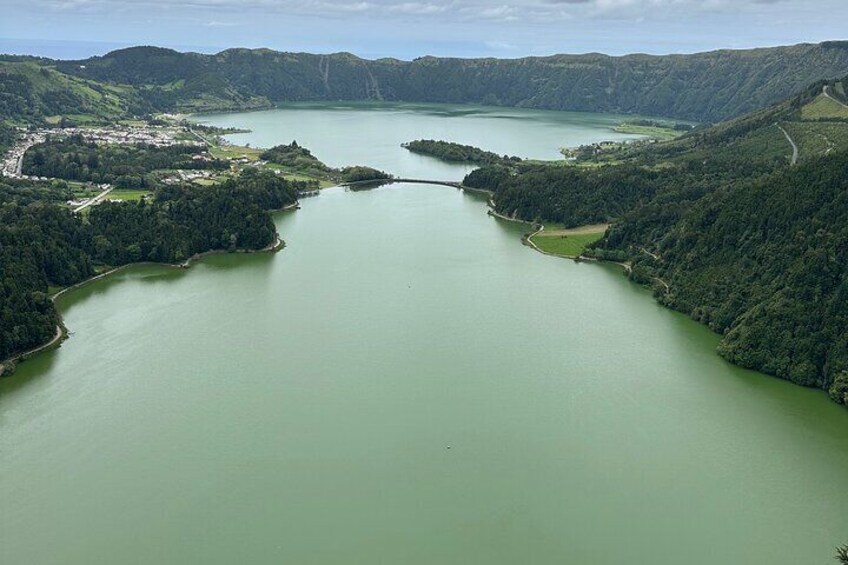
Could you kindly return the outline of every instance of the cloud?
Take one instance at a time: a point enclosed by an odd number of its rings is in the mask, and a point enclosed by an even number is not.
[[[108,0],[4,0],[6,4],[23,11],[50,11],[109,14],[155,9],[173,13],[192,10],[219,21],[226,21],[216,15],[227,13],[340,17],[352,14],[360,14],[375,18],[388,18],[400,16],[428,19],[448,19],[459,18],[470,20],[476,17],[491,20],[520,21],[552,21],[575,18],[619,18],[683,16],[695,16],[700,13],[721,12],[738,13],[814,5],[822,13],[845,4],[843,0],[695,0],[507,0],[497,3],[480,0],[413,0],[405,2],[394,2],[385,0]]]
[[[515,53],[539,53],[593,51],[613,52],[632,51],[665,52],[817,41],[845,36],[840,22],[848,21],[847,0],[408,0],[397,2],[386,0],[0,0],[3,4],[0,37],[14,37],[19,33],[41,34],[45,38],[66,37],[87,38],[95,34],[104,40],[172,43],[265,45],[285,49],[345,49],[367,44],[360,52],[376,49],[382,54],[419,52],[435,45],[434,51],[459,50],[459,43],[478,45],[484,55],[508,50]],[[390,41],[399,48],[385,47]]]

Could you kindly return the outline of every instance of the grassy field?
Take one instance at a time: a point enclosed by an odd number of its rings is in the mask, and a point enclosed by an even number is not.
[[[73,198],[77,200],[84,198],[90,198],[100,193],[101,189],[76,181],[69,181],[68,184],[71,190]]]
[[[608,228],[608,224],[599,224],[570,229],[564,229],[561,225],[546,225],[545,230],[530,239],[541,251],[555,255],[570,258],[579,257],[590,244],[601,239]]]
[[[331,186],[335,186],[339,183],[329,180],[325,175],[319,176],[312,176],[296,171],[289,167],[273,163],[267,163],[266,168],[274,170],[278,170],[282,172],[285,179],[295,181],[318,181],[320,188],[326,188]]]
[[[338,185],[338,182],[331,180],[328,174],[316,171],[314,175],[307,171],[306,172],[292,169],[292,168],[273,163],[268,163],[264,167],[268,169],[283,171],[283,177],[288,180],[301,181],[318,181],[320,189]],[[222,159],[235,159],[246,157],[252,161],[259,160],[261,155],[265,150],[260,148],[230,145],[223,146],[212,146],[209,151],[214,157]]]
[[[213,179],[199,178],[201,179],[195,179],[191,182],[200,186],[211,186],[216,185],[217,181]]]
[[[109,200],[124,201],[137,201],[143,198],[152,195],[150,191],[143,190],[121,189],[114,189],[108,196]]]
[[[806,120],[829,119],[848,119],[848,108],[827,97],[822,94],[801,109],[801,117]]]
[[[251,160],[258,160],[260,155],[265,151],[258,148],[230,145],[226,146],[214,146],[210,148],[210,152],[214,157],[224,159],[237,158],[246,157]]]
[[[662,140],[674,139],[682,135],[684,132],[669,127],[655,126],[648,126],[624,123],[613,128],[613,130],[619,133],[642,135],[655,139]]]

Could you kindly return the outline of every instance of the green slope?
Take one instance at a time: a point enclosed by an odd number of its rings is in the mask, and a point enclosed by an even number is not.
[[[0,61],[0,121],[8,121],[19,124],[37,122],[59,116],[71,117],[79,121],[110,120],[150,110],[150,106],[143,101],[131,87],[105,84],[92,80],[69,75],[56,70],[41,60]]]
[[[105,82],[145,86],[151,103],[174,108],[205,96],[226,106],[302,100],[377,100],[489,104],[565,110],[661,115],[700,121],[717,121],[762,108],[796,92],[816,80],[844,75],[848,70],[848,42],[829,42],[821,44],[668,56],[631,55],[619,58],[597,54],[532,57],[513,60],[422,57],[409,62],[392,59],[364,60],[347,53],[327,55],[277,52],[265,49],[231,49],[212,56],[146,47],[130,48],[82,61],[56,62],[60,71]]]

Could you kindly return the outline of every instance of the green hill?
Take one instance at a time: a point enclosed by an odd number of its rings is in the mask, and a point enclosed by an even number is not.
[[[130,115],[150,111],[151,107],[135,91],[132,87],[104,84],[97,81],[69,75],[56,70],[43,60],[0,60],[0,121],[8,121],[20,124],[52,119],[56,120],[62,116],[80,121],[103,120],[112,120]]]
[[[560,55],[509,60],[422,57],[409,62],[392,59],[366,60],[347,53],[324,55],[278,52],[265,49],[231,49],[211,56],[150,47],[129,48],[81,61],[54,62],[64,73],[105,82],[143,87],[146,99],[161,109],[189,107],[206,96],[205,108],[218,101],[222,107],[254,106],[285,101],[316,100],[370,100],[469,103],[579,111],[610,112],[665,116],[702,121],[716,121],[742,115],[790,96],[822,77],[830,78],[848,74],[848,42],[829,42],[821,44],[668,56],[633,55],[614,57],[598,54]]]

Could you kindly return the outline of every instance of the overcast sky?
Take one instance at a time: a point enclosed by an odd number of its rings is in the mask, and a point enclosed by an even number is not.
[[[0,0],[0,52],[27,52],[55,57],[76,58],[130,45],[158,45],[210,53],[228,47],[269,47],[278,50],[320,52],[349,51],[368,58],[390,56],[407,59],[422,55],[514,57],[558,53],[602,52],[611,54],[692,52],[724,48],[767,46],[847,38],[848,0],[508,0],[501,2],[434,0],[395,2],[379,0]]]

